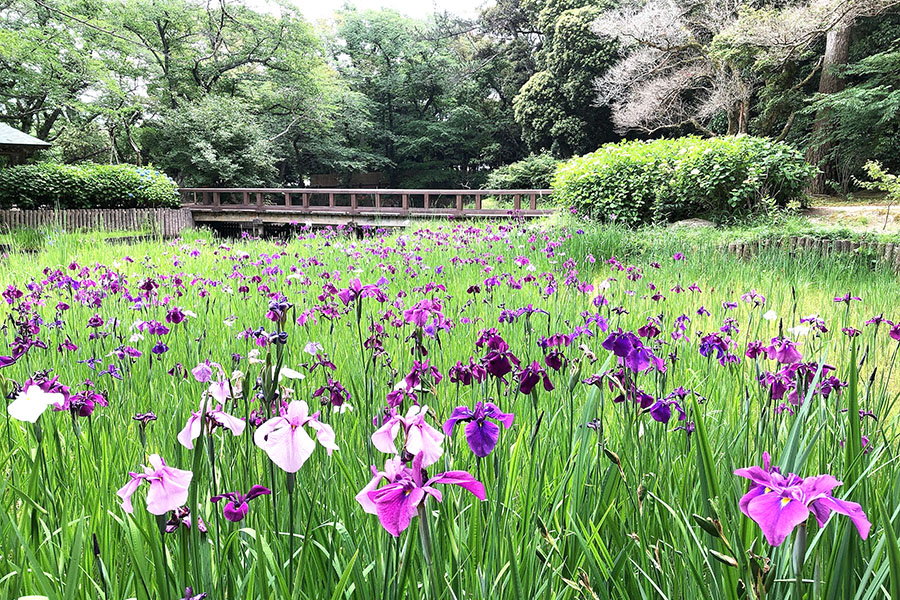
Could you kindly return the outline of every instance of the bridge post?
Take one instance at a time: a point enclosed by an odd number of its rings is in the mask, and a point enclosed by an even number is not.
[[[463,198],[461,194],[457,194],[456,197],[456,208],[457,212],[462,213],[463,209]]]
[[[256,195],[256,200],[257,210],[262,210],[264,205],[263,199],[263,195],[261,192],[257,192]]]
[[[477,210],[481,210],[482,208],[482,196],[480,193],[475,195],[475,209]]]
[[[351,203],[350,208],[352,213],[358,212],[357,211],[358,207],[357,196],[356,194],[350,194],[350,199]]]
[[[408,211],[409,206],[408,205],[408,194],[402,194],[401,197],[401,207],[404,212]]]
[[[302,195],[302,206],[305,210],[309,208],[309,194],[304,192]]]
[[[532,210],[536,210],[537,206],[536,205],[536,194],[531,192],[530,197],[530,209]]]
[[[291,193],[289,192],[284,192],[285,207],[290,207],[292,206]]]

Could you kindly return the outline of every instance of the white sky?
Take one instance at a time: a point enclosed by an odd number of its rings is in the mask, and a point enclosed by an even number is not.
[[[434,12],[449,12],[458,16],[467,17],[476,17],[480,8],[492,0],[353,0],[349,3],[361,10],[385,8],[389,8],[411,17],[422,18]],[[313,22],[322,19],[328,19],[334,11],[341,9],[347,0],[288,0],[298,7],[307,19]],[[248,0],[248,5],[261,4],[266,0]]]

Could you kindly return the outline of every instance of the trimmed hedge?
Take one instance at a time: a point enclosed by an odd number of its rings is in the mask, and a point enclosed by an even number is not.
[[[177,192],[178,185],[175,181],[163,173],[154,169],[129,165],[105,165],[91,164],[65,165],[53,163],[42,163],[31,165],[22,165],[0,170],[0,209],[17,208],[24,209],[51,208],[69,209],[102,208],[143,208],[178,207],[180,203]]]
[[[773,206],[805,201],[804,189],[815,171],[798,151],[785,143],[743,135],[712,138],[688,137],[647,141],[632,141],[606,145],[592,153],[571,159],[558,167],[553,179],[554,196],[563,206],[572,207],[601,221],[612,220],[630,225],[652,222],[663,222],[702,216],[720,220],[729,220]]]
[[[486,185],[487,189],[548,189],[554,173],[561,162],[550,154],[545,152],[540,154],[533,154],[519,161],[494,169],[487,177]]]

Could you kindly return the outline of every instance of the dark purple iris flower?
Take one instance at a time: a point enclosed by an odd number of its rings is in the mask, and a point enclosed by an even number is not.
[[[892,326],[889,332],[889,336],[896,341],[900,342],[900,323],[899,323]]]
[[[554,387],[551,382],[547,373],[540,365],[537,361],[533,361],[532,363],[524,368],[518,373],[519,387],[519,391],[524,394],[530,394],[536,385],[541,381],[544,388],[547,392],[553,391]]]
[[[502,412],[496,405],[490,402],[486,403],[479,401],[473,410],[465,406],[460,406],[454,409],[451,415],[443,425],[443,430],[446,436],[451,437],[455,424],[463,422],[467,422],[465,429],[466,438],[470,448],[477,457],[485,457],[490,454],[498,442],[500,429],[496,424],[486,419],[492,419],[502,424],[508,429],[513,423],[514,415]]]
[[[149,422],[157,420],[157,416],[151,411],[151,412],[135,414],[132,418],[136,421],[140,423],[142,427],[145,427]]]
[[[315,390],[312,395],[313,398],[317,398],[322,397],[321,403],[326,404],[330,402],[333,406],[338,407],[342,406],[345,401],[349,401],[350,397],[350,393],[340,382],[329,377],[327,384]],[[327,392],[327,398],[325,396]]]
[[[464,364],[458,361],[456,365],[450,367],[448,374],[450,382],[454,383],[458,383],[464,386],[472,385],[475,382],[480,383],[486,380],[488,373],[483,365],[475,361],[471,356],[468,364]]]
[[[832,512],[848,515],[862,538],[867,538],[871,525],[859,504],[833,497],[831,491],[843,483],[827,474],[804,478],[794,474],[783,476],[776,467],[771,466],[769,456],[766,452],[763,456],[764,467],[755,466],[736,470],[735,475],[749,479],[751,483],[749,490],[740,500],[740,510],[759,525],[771,546],[779,546],[790,534],[796,526],[805,522],[812,513],[820,527],[824,527]]]
[[[103,319],[98,313],[90,317],[87,323],[88,327],[97,328],[101,327],[104,323]]]
[[[152,354],[159,355],[163,354],[169,350],[169,348],[166,344],[161,341],[158,341],[151,350]]]
[[[557,372],[565,366],[567,365],[568,361],[562,351],[558,349],[554,349],[545,355],[544,360],[546,366],[551,369]]]
[[[228,521],[235,522],[240,522],[245,518],[249,511],[249,507],[248,502],[260,496],[271,494],[271,490],[261,485],[254,485],[247,494],[242,494],[238,492],[231,492],[211,497],[209,501],[216,503],[223,499],[228,499],[223,508],[223,514]]]
[[[185,506],[174,509],[165,524],[165,533],[173,533],[183,526],[187,529],[192,528],[192,523],[190,509]],[[206,534],[207,530],[206,526],[201,517],[197,519],[198,532]]]
[[[91,390],[84,390],[71,395],[60,404],[53,407],[55,411],[67,411],[71,412],[73,417],[89,417],[98,405],[104,407],[108,406],[108,402],[105,396],[98,392]]]

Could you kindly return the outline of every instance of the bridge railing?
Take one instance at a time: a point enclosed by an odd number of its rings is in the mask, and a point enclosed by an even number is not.
[[[511,210],[527,214],[544,214],[551,208],[550,199],[553,190],[545,189],[499,190],[393,189],[305,188],[180,188],[180,193],[184,207],[202,211],[282,211],[306,213],[368,214],[401,215],[422,213],[468,215],[474,216],[505,213]]]

